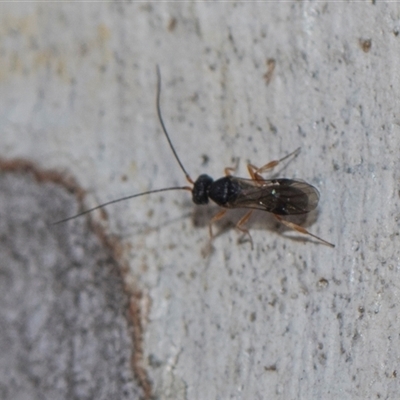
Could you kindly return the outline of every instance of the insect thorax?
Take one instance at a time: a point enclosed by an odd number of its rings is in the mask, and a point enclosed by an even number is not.
[[[215,181],[210,185],[208,196],[212,200],[217,204],[222,207],[233,207],[236,199],[240,191],[239,185],[235,179],[230,176],[226,176]]]

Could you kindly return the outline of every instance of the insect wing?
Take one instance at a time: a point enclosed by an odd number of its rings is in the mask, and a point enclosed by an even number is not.
[[[240,190],[235,201],[235,207],[259,209],[279,215],[289,215],[304,214],[309,212],[317,207],[319,199],[319,193],[317,189],[305,182],[288,179],[279,179],[259,181],[231,177],[236,180]]]

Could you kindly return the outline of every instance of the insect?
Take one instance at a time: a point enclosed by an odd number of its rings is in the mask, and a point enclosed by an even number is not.
[[[216,180],[205,174],[200,175],[195,182],[187,172],[178,156],[168,133],[162,116],[160,103],[161,91],[161,74],[157,65],[157,84],[156,107],[159,121],[172,152],[187,180],[192,186],[177,186],[148,191],[124,197],[104,203],[75,215],[53,223],[57,224],[71,220],[96,210],[115,203],[130,199],[155,193],[180,190],[186,190],[191,192],[193,202],[198,205],[205,205],[211,200],[223,209],[210,220],[209,229],[210,237],[213,238],[212,224],[223,217],[228,209],[244,208],[250,210],[236,223],[236,228],[249,237],[253,248],[252,237],[244,225],[249,219],[254,210],[262,210],[273,214],[278,221],[287,227],[303,234],[311,236],[328,246],[335,247],[334,245],[311,233],[301,226],[285,220],[281,216],[305,214],[316,208],[319,200],[319,192],[314,186],[302,181],[283,178],[267,180],[262,177],[262,173],[273,168],[290,157],[298,155],[300,148],[280,159],[272,161],[259,168],[251,164],[247,166],[250,175],[250,179],[241,178],[232,176],[233,168],[225,168],[225,176]]]

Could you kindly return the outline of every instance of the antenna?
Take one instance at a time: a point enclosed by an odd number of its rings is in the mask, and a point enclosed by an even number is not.
[[[73,216],[52,223],[52,225],[56,225],[79,217],[86,214],[109,205],[126,200],[131,199],[138,197],[155,193],[166,192],[166,191],[185,190],[192,191],[192,188],[187,186],[183,186],[179,187],[172,187],[153,190],[144,192],[137,194],[127,196],[104,203],[92,208],[79,213]],[[168,141],[170,147],[180,167],[184,173],[186,178],[189,183],[194,184],[193,180],[191,178],[183,166],[174,148],[167,131],[162,117],[160,104],[161,84],[161,76],[158,64],[156,68],[157,74],[157,88],[156,105],[158,117],[164,133]]]
[[[127,196],[122,198],[116,199],[102,204],[92,208],[79,213],[75,215],[52,223],[52,225],[56,225],[76,218],[89,213],[96,210],[115,203],[130,199],[154,193],[155,193],[178,190],[187,190],[191,191],[192,189],[190,187],[186,186],[184,187],[174,187],[158,189]]]
[[[173,145],[170,139],[169,135],[167,131],[162,117],[160,104],[161,86],[161,75],[160,70],[158,65],[156,66],[157,76],[157,92],[156,105],[158,117],[164,133],[168,141],[170,147],[180,167],[184,173],[187,180],[192,184],[194,184],[194,182],[189,175],[185,169],[179,158]]]

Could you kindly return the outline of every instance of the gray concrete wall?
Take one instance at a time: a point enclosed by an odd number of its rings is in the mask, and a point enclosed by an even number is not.
[[[261,165],[301,147],[301,155],[278,171],[279,176],[302,179],[321,190],[320,207],[301,223],[313,233],[336,244],[335,250],[278,226],[270,214],[259,212],[249,221],[255,250],[234,230],[226,230],[224,220],[214,228],[224,231],[209,246],[208,221],[218,208],[195,208],[186,192],[167,193],[121,203],[91,217],[120,244],[119,263],[129,267],[123,278],[124,293],[141,293],[133,302],[140,317],[140,346],[131,371],[138,387],[135,395],[163,399],[336,399],[395,398],[399,392],[398,373],[400,357],[399,286],[399,189],[400,119],[399,115],[400,7],[395,3],[371,2],[343,3],[323,2],[247,3],[25,3],[0,5],[0,156],[3,162],[18,159],[35,163],[41,171],[55,170],[73,176],[86,195],[84,203],[87,208],[122,196],[186,182],[162,134],[155,110],[156,64],[160,65],[163,79],[162,110],[168,130],[185,167],[193,178],[204,172],[218,178],[226,167],[238,164],[237,175],[247,177],[246,162]],[[68,223],[63,237],[82,251],[82,266],[94,258],[93,250],[86,252],[85,235],[69,240],[67,231],[82,221]],[[59,210],[52,208],[50,219],[72,214],[78,209],[59,201]],[[56,241],[39,242],[43,254],[57,252]],[[23,304],[15,299],[16,318],[30,318]],[[18,240],[17,219],[2,234]],[[16,290],[18,280],[10,280],[2,290],[2,297]],[[225,220],[234,225],[242,213],[233,212]],[[7,388],[7,369],[3,367],[1,380]],[[24,214],[30,210],[30,202],[20,202]],[[55,201],[51,195],[44,198],[50,205]],[[76,381],[70,380],[71,390],[76,390]],[[8,398],[19,398],[11,390]],[[104,383],[104,394],[111,387]]]

